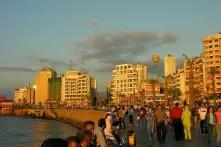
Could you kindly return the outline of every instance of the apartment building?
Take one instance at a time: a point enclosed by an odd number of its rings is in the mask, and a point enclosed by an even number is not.
[[[115,104],[119,104],[124,98],[128,98],[134,96],[134,94],[138,94],[138,92],[141,87],[141,83],[147,80],[147,68],[145,65],[139,64],[119,64],[118,66],[117,64],[112,72],[111,89],[111,102]]]
[[[203,50],[205,66],[205,80],[206,78],[205,88],[208,94],[209,95],[215,93],[221,93],[221,33],[217,33],[219,34],[216,34],[205,36],[202,38],[203,48]]]
[[[61,97],[61,101],[67,103],[67,104],[84,105],[88,105],[94,103],[94,102],[96,98],[96,80],[89,75],[88,73],[74,70],[70,70],[65,73],[65,74],[61,76]]]

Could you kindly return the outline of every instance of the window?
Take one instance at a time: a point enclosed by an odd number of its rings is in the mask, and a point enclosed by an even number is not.
[[[218,39],[215,39],[214,42],[218,42]]]
[[[218,47],[217,43],[215,46],[214,44],[214,47]]]

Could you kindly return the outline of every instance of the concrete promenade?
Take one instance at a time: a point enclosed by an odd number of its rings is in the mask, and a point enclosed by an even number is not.
[[[214,140],[213,140],[212,144],[209,144],[208,141],[208,136],[203,136],[200,131],[199,124],[196,129],[192,129],[192,140],[191,142],[187,141],[175,141],[173,134],[170,129],[167,131],[167,135],[165,144],[161,144],[158,142],[157,141],[156,136],[155,138],[154,145],[151,147],[215,147]],[[136,147],[150,147],[149,142],[148,144],[146,133],[145,135],[144,131],[137,127],[136,128],[137,120],[135,119],[136,117],[136,113],[134,119],[135,124],[133,128],[134,128],[136,137]],[[126,122],[128,121],[126,117]]]
[[[46,110],[41,110],[41,115],[43,115],[43,112],[47,114],[44,114],[44,117],[49,118],[52,116],[56,115],[56,118],[51,118],[52,119],[54,119],[70,123],[74,125],[78,125],[78,127],[81,127],[81,124],[86,120],[91,120],[95,122],[99,119],[104,117],[106,113],[107,112],[95,110],[72,109],[51,109],[50,111]],[[191,142],[181,141],[177,142],[173,137],[173,135],[171,131],[167,131],[166,143],[164,144],[160,144],[155,140],[153,147],[215,147],[214,142],[211,144],[208,143],[208,136],[204,136],[200,133],[199,124],[197,129],[192,129],[192,140]],[[135,132],[136,140],[136,147],[148,147],[150,146],[147,140],[147,137],[143,130],[137,127],[137,122],[136,118],[137,114],[135,114],[134,117],[134,124],[132,128]],[[19,115],[28,116],[33,110],[33,109],[19,109],[14,112],[16,114],[14,115]],[[126,137],[128,129],[128,128],[125,130],[121,130],[121,135],[125,137]],[[128,125],[128,119],[126,116],[125,120],[127,125]],[[35,110],[37,112],[40,110]],[[54,114],[48,114],[50,113],[48,112],[52,113]]]

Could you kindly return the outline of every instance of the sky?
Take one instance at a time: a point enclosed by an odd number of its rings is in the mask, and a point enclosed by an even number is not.
[[[97,81],[98,91],[103,93],[108,82],[111,78],[112,71],[116,64],[131,63],[143,63],[147,65],[150,75],[163,72],[163,57],[169,54],[176,56],[178,62],[183,60],[183,53],[190,57],[199,56],[202,52],[202,45],[201,40],[203,36],[221,32],[221,21],[220,16],[221,4],[221,0],[141,0],[137,1],[131,0],[56,0],[0,0],[0,94],[12,98],[14,94],[14,89],[27,85],[29,82],[33,85],[37,70],[44,66],[49,66],[55,68],[58,73],[63,73],[69,69],[71,60],[72,68],[78,70],[84,69],[90,73]],[[158,66],[153,66],[151,62],[151,57],[155,54],[159,55],[161,59]]]

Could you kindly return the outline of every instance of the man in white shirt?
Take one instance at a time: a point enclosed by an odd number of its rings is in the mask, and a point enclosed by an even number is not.
[[[199,108],[198,112],[200,119],[200,126],[202,134],[204,135],[208,134],[208,133],[205,122],[207,111],[207,109],[203,103],[202,103],[200,108]]]

